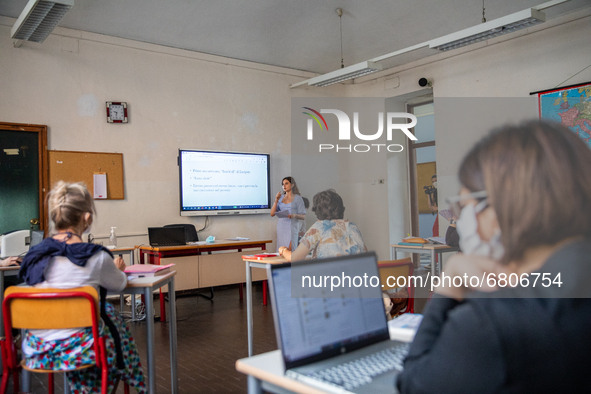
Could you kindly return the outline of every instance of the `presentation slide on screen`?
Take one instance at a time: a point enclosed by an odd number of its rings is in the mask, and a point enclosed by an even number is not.
[[[184,208],[209,209],[268,208],[268,156],[264,155],[235,154],[208,152],[181,152],[182,174],[182,194]]]

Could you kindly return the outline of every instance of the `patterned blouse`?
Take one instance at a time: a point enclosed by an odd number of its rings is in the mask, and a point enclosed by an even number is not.
[[[367,252],[362,236],[358,228],[354,223],[347,220],[338,219],[336,220],[329,220],[317,221],[305,234],[301,239],[300,243],[306,246],[312,253],[312,258],[325,258],[358,253]]]

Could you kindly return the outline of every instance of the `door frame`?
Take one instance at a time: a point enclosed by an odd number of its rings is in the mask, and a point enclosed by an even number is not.
[[[410,189],[411,224],[411,235],[419,237],[419,210],[417,186],[418,182],[417,177],[416,149],[431,146],[436,146],[436,141],[432,141],[419,143],[416,143],[409,141],[408,150],[409,185]],[[412,114],[415,107],[431,103],[433,103],[433,98],[411,104],[407,104],[407,112]],[[410,130],[414,136],[415,132],[414,127]]]
[[[40,230],[47,231],[47,226],[46,203],[45,199],[49,189],[48,155],[47,138],[47,126],[43,125],[16,123],[4,122],[0,122],[0,130],[7,131],[18,131],[33,132],[37,133],[39,150],[38,154],[39,172],[39,210]]]

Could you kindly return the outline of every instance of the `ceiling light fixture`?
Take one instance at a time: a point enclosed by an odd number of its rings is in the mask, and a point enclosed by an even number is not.
[[[371,61],[367,61],[346,67],[344,66],[343,51],[342,26],[342,20],[343,10],[337,7],[336,12],[339,17],[340,36],[341,54],[341,69],[313,78],[291,86],[294,87],[304,84],[311,86],[323,87],[359,77],[382,70],[382,66]]]
[[[502,35],[510,33],[545,22],[545,15],[541,10],[569,1],[570,0],[552,0],[535,7],[521,11],[472,27],[426,42],[409,47],[384,55],[335,71],[325,74],[291,85],[291,89],[303,85],[318,86],[322,87],[366,75],[384,69],[378,62],[398,55],[426,47],[443,51],[455,49]]]
[[[315,77],[303,82],[309,85],[314,86],[322,87],[345,81],[351,79],[360,77],[383,69],[382,65],[369,61],[363,62],[350,66],[316,77]]]
[[[41,0],[30,0],[20,15],[11,31],[11,37],[15,47],[19,47],[23,41],[29,41],[42,43],[53,30],[66,13],[74,4],[74,0],[55,0],[51,1]]]
[[[545,13],[531,8],[487,22],[436,39],[429,42],[429,47],[444,51],[458,48],[526,28],[545,22]]]

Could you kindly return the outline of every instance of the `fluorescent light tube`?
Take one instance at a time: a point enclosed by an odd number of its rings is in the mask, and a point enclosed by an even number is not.
[[[429,42],[429,47],[444,51],[454,49],[499,36],[536,25],[545,21],[545,13],[531,8],[509,15],[475,26],[435,39]]]
[[[74,0],[56,0],[52,1],[40,0],[30,0],[12,28],[11,33],[11,37],[16,40],[30,41],[42,43],[53,30],[66,13],[74,4]]]
[[[308,85],[322,87],[345,81],[351,79],[357,78],[383,69],[382,65],[369,61],[359,63],[316,77],[312,78],[306,81]]]

